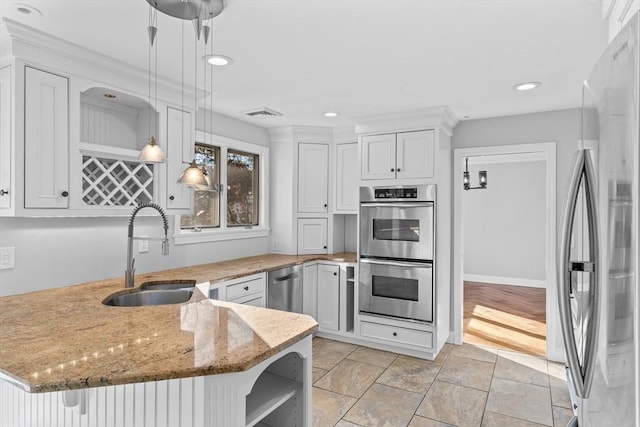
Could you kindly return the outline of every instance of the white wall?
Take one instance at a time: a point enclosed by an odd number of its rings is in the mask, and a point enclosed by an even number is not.
[[[476,281],[487,280],[491,283],[527,284],[533,282],[542,282],[546,279],[545,262],[546,249],[545,244],[545,187],[546,183],[545,162],[540,160],[519,161],[518,157],[531,157],[526,154],[503,159],[507,156],[492,156],[476,158],[480,163],[470,161],[469,168],[472,186],[477,186],[478,170],[486,170],[488,174],[488,184],[487,189],[464,191],[462,197],[464,240],[464,277]]]
[[[16,261],[14,269],[0,271],[0,296],[15,294],[91,281],[123,276],[126,268],[126,253],[128,217],[90,218],[0,218],[0,247],[15,247]],[[160,270],[267,253],[268,249],[268,237],[230,241],[192,244],[175,246],[171,240],[170,255],[162,256],[158,242],[149,242],[149,253],[137,254],[137,243],[134,247],[137,273]],[[262,145],[269,145],[269,137],[266,129],[236,120],[216,113],[212,132],[217,134]],[[135,235],[158,236],[162,234],[161,220],[157,217],[142,217],[146,210],[142,210],[136,219]],[[171,215],[169,222],[172,232],[174,221]],[[196,128],[201,129],[201,125],[197,121]]]

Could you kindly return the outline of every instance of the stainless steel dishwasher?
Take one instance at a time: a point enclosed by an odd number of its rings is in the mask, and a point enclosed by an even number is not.
[[[268,272],[267,291],[267,308],[299,313],[303,313],[303,296],[302,265],[297,265]]]

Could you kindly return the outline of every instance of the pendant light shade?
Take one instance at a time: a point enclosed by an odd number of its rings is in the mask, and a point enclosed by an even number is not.
[[[197,190],[208,190],[210,186],[206,176],[201,169],[194,160],[191,163],[189,167],[184,170],[177,181],[177,183],[186,185]]]
[[[165,153],[157,143],[155,137],[151,135],[150,141],[144,146],[139,155],[139,159],[145,162],[159,163],[165,161]]]

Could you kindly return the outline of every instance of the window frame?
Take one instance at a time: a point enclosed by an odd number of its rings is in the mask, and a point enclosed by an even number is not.
[[[220,159],[220,183],[224,190],[219,200],[220,216],[220,226],[215,228],[203,228],[198,231],[191,229],[181,229],[181,215],[176,214],[174,221],[174,244],[179,245],[207,242],[263,237],[268,237],[270,232],[268,215],[269,209],[268,201],[269,189],[269,147],[200,131],[196,131],[196,142],[219,147]],[[227,153],[229,149],[259,156],[258,167],[259,190],[258,199],[258,214],[259,220],[257,226],[227,226]],[[193,190],[190,190],[191,198],[193,198]]]

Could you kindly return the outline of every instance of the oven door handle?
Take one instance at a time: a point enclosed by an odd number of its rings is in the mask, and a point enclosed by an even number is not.
[[[370,207],[375,208],[410,208],[429,207],[433,207],[433,202],[392,202],[382,203],[383,202],[370,203],[364,202],[360,204],[362,208],[366,208]]]
[[[383,265],[388,266],[407,267],[414,268],[418,267],[419,268],[433,268],[432,261],[424,262],[412,262],[408,261],[386,260],[382,260],[366,258],[361,258],[360,262],[367,264]]]

